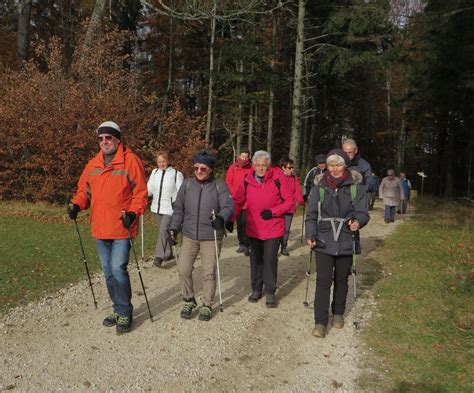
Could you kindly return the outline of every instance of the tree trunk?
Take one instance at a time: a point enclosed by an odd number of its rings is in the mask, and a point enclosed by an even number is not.
[[[106,0],[96,0],[94,8],[87,30],[84,42],[84,48],[88,48],[91,46],[94,39],[98,33],[100,29],[101,21],[104,15],[106,6]]]
[[[453,176],[454,176],[453,171],[454,151],[454,147],[455,131],[453,123],[450,118],[452,116],[448,115],[449,116],[448,125],[449,126],[448,131],[448,143],[446,155],[446,180],[444,194],[445,198],[452,198],[453,196],[454,181]]]
[[[19,3],[18,17],[17,36],[17,55],[20,60],[27,60],[29,52],[29,32],[30,28],[31,8],[31,0],[21,0]]]
[[[166,91],[164,95],[163,100],[162,106],[160,114],[162,119],[166,115],[167,111],[168,103],[171,92],[172,85],[173,81],[173,75],[174,53],[174,20],[173,16],[170,16],[170,26],[169,49],[169,57],[168,62],[169,60],[168,71],[168,78]],[[159,129],[160,133],[162,130],[162,124],[160,124]]]
[[[407,122],[406,117],[407,109],[407,105],[404,101],[402,108],[402,115],[400,132],[399,139],[397,155],[397,167],[398,171],[404,170],[405,162],[405,152],[406,138]]]
[[[238,109],[237,127],[236,138],[236,156],[240,155],[242,144],[243,122],[243,107],[242,98],[245,93],[245,88],[243,85],[242,90],[241,98],[239,98]],[[240,75],[239,80],[243,83],[243,76],[244,68],[243,61],[239,59],[237,68]]]
[[[214,0],[213,9],[213,14],[211,20],[211,40],[210,44],[209,67],[209,75],[208,98],[208,104],[206,126],[206,132],[205,137],[206,145],[210,146],[211,128],[212,123],[213,99],[213,86],[214,80],[213,76],[214,70],[214,44],[215,40],[216,20],[215,16],[217,8],[217,2],[218,1]]]
[[[249,114],[248,133],[248,148],[251,152],[252,151],[253,143],[254,122],[254,110],[255,106],[254,104],[250,104]]]
[[[302,91],[303,61],[304,35],[305,0],[299,0],[296,47],[295,60],[294,83],[293,88],[292,113],[291,132],[289,156],[295,163],[296,166],[300,161],[300,151],[301,129],[301,113]]]
[[[267,152],[271,155],[272,151],[273,135],[273,123],[274,101],[274,88],[272,83],[270,88],[269,97],[268,117],[267,134]],[[272,49],[273,51],[271,63],[271,68],[273,72],[275,65],[276,38],[277,27],[276,18],[276,13],[274,10],[272,13]]]

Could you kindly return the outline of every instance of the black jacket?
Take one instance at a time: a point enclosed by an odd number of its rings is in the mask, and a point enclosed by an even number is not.
[[[316,249],[320,252],[331,255],[348,255],[352,254],[352,237],[353,233],[349,228],[346,221],[343,223],[338,240],[334,241],[334,232],[330,221],[318,221],[318,206],[320,199],[320,188],[324,188],[324,199],[321,205],[321,218],[333,217],[347,219],[354,217],[359,223],[361,228],[367,224],[370,218],[368,214],[365,187],[360,184],[361,175],[355,171],[351,171],[352,176],[343,183],[339,188],[334,190],[321,179],[312,191],[305,223],[306,227],[306,240],[316,239]],[[351,186],[352,183],[356,184],[357,191],[354,203],[352,203]],[[360,253],[360,243],[358,233],[354,233],[356,242],[356,253]],[[335,223],[336,229],[341,224]]]

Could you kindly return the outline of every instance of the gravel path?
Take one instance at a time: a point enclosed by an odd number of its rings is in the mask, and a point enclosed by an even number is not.
[[[33,391],[114,391],[207,392],[236,391],[355,392],[354,380],[361,373],[358,364],[366,352],[352,323],[356,313],[362,330],[369,320],[373,303],[370,288],[363,289],[355,307],[353,303],[351,277],[345,329],[331,329],[325,340],[312,337],[313,318],[312,301],[316,278],[311,274],[309,297],[312,307],[304,308],[306,281],[305,271],[309,256],[308,249],[300,244],[301,217],[294,219],[289,247],[291,256],[279,258],[279,307],[267,310],[263,301],[253,305],[246,300],[250,291],[248,258],[235,253],[237,241],[235,233],[225,240],[220,264],[224,305],[224,313],[216,312],[211,322],[181,320],[179,314],[182,303],[175,263],[171,262],[163,269],[158,269],[149,262],[143,263],[142,273],[155,322],[150,322],[136,271],[131,272],[135,308],[133,332],[117,337],[114,328],[102,327],[102,320],[111,310],[101,274],[93,277],[99,309],[94,309],[86,280],[62,290],[55,296],[11,310],[0,322],[0,390]],[[388,225],[383,222],[382,207],[379,200],[370,223],[361,233],[364,253],[358,260],[360,283],[374,258],[373,250],[394,230],[400,221]],[[197,277],[194,287],[201,288]]]

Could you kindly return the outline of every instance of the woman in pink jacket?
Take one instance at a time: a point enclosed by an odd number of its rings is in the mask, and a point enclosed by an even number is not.
[[[265,286],[267,307],[277,307],[275,292],[277,280],[277,274],[278,252],[281,240],[285,233],[285,220],[284,216],[295,204],[294,196],[288,188],[282,172],[277,168],[272,168],[270,155],[265,151],[257,151],[253,156],[252,160],[254,167],[254,172],[246,176],[244,180],[239,186],[234,197],[234,219],[238,216],[245,204],[247,205],[247,214],[246,233],[249,238],[250,248],[251,282],[252,292],[248,299],[251,302],[257,302],[263,295],[263,286]]]
[[[281,254],[285,256],[290,256],[289,252],[287,248],[293,216],[296,211],[296,203],[298,203],[301,207],[305,202],[303,198],[301,189],[298,177],[295,176],[295,170],[294,161],[288,158],[284,158],[280,160],[280,167],[283,172],[286,183],[288,188],[295,198],[295,202],[288,212],[285,213],[285,234],[282,240],[281,247]]]

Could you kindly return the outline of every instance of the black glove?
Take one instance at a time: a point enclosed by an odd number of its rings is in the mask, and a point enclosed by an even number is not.
[[[122,216],[121,218],[123,226],[127,229],[129,229],[136,218],[136,214],[133,212],[125,212]]]
[[[228,232],[232,233],[234,228],[234,222],[229,220],[225,223],[225,227]]]
[[[269,209],[265,209],[261,211],[260,216],[265,220],[269,220],[273,218],[273,214],[271,210]]]
[[[308,199],[308,195],[303,195],[303,199],[305,203]]]
[[[67,209],[67,212],[71,220],[75,220],[77,217],[79,211],[80,213],[80,207],[76,204],[70,204]]]
[[[216,230],[220,230],[224,228],[224,221],[225,221],[223,217],[219,215],[218,215],[214,217],[212,216],[208,217],[210,218],[212,227]]]
[[[175,229],[169,229],[168,231],[167,229],[168,238],[170,245],[175,246],[177,243],[177,239],[178,231]]]

